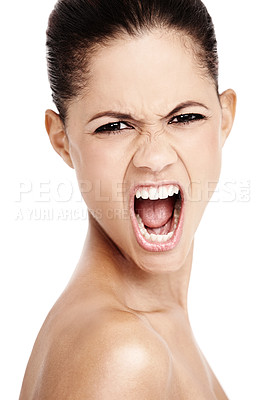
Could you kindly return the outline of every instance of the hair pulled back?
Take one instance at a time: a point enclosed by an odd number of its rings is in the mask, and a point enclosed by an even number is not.
[[[126,34],[135,37],[155,28],[162,28],[175,30],[184,34],[195,44],[198,61],[213,80],[218,91],[218,61],[216,37],[212,20],[205,6],[201,0],[59,0],[50,16],[47,32],[47,51],[48,73],[53,99],[62,120],[66,120],[68,103],[79,95],[87,83],[89,68],[89,60],[97,46],[108,44],[110,40]]]

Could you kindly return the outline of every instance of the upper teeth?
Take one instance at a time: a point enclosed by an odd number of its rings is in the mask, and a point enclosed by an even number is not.
[[[179,187],[174,185],[166,185],[168,186],[164,186],[145,188],[139,188],[136,193],[136,198],[148,199],[152,200],[165,199],[169,197],[179,193]]]

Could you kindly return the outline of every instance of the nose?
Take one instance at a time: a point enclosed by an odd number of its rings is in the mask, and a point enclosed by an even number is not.
[[[136,152],[133,158],[133,163],[136,168],[145,168],[151,171],[156,173],[160,172],[168,166],[175,163],[178,159],[177,153],[170,144],[165,141],[162,137],[160,141],[157,140],[147,141],[140,146]]]

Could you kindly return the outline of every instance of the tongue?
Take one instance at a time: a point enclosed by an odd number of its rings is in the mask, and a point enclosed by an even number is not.
[[[172,215],[175,202],[174,196],[173,196],[163,200],[149,200],[138,199],[136,200],[135,209],[140,216],[145,226],[151,228],[158,228],[164,226],[168,222]]]

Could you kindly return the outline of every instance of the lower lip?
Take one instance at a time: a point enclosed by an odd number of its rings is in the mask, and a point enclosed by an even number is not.
[[[173,235],[167,242],[161,243],[150,242],[146,240],[144,236],[141,234],[134,210],[134,195],[132,203],[131,201],[130,214],[134,232],[138,243],[144,250],[151,252],[160,252],[167,251],[171,250],[177,246],[181,238],[182,233],[183,229],[184,217],[184,201],[182,195],[182,205],[179,218],[178,223]]]

